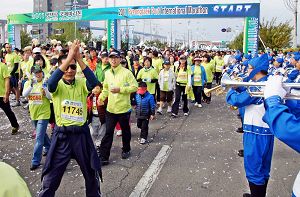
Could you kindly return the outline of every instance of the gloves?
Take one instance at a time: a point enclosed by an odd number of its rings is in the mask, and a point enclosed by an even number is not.
[[[272,96],[278,96],[282,99],[284,98],[287,93],[287,92],[282,86],[283,77],[282,76],[274,75],[276,76],[271,76],[269,77],[264,90],[264,98],[266,99]]]
[[[32,77],[31,82],[31,86],[32,88],[34,84],[35,85],[37,83],[37,79],[34,77]]]
[[[145,82],[151,82],[151,78],[146,78],[141,81]]]

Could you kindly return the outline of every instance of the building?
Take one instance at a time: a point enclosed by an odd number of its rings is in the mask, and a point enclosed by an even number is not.
[[[65,10],[80,9],[84,9],[88,8],[88,6],[89,0],[34,0],[34,6],[33,11],[36,12],[45,12],[50,11]],[[33,33],[32,37],[35,38],[39,39],[43,42],[44,41],[51,35],[53,30],[52,28],[52,24],[50,23],[48,24],[37,24],[32,26],[33,31],[31,32]],[[90,22],[78,22],[77,24],[77,28],[89,28],[90,26]]]

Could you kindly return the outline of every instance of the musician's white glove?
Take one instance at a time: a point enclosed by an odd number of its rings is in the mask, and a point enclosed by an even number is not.
[[[282,100],[288,92],[283,88],[282,84],[283,78],[282,76],[274,75],[269,77],[264,90],[264,98],[266,99],[272,96],[278,95],[277,96],[281,97]]]

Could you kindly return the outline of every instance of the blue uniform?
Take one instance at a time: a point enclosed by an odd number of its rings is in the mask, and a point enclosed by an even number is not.
[[[263,122],[262,118],[265,113],[264,104],[262,98],[251,97],[249,93],[246,90],[246,88],[239,88],[236,90],[231,89],[227,94],[226,100],[230,104],[236,106],[240,108],[245,106],[245,112],[243,120],[243,127],[244,133],[243,137],[244,153],[244,165],[248,181],[256,185],[266,185],[269,178],[273,150],[274,138],[273,134],[271,133],[268,125]],[[257,81],[267,81],[267,76],[259,80]],[[253,87],[251,91],[257,91],[256,87]]]
[[[289,101],[287,104],[288,106],[282,104],[280,96],[273,96],[265,100],[266,112],[263,119],[270,127],[271,132],[280,140],[285,143],[293,149],[300,153],[300,113],[300,101]],[[300,196],[300,171],[294,183],[293,192],[293,196],[298,197]]]

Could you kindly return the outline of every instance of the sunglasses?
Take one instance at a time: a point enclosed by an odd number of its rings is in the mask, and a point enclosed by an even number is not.
[[[76,70],[77,66],[76,64],[71,64],[67,67],[66,71],[67,70],[70,68],[73,70]]]

